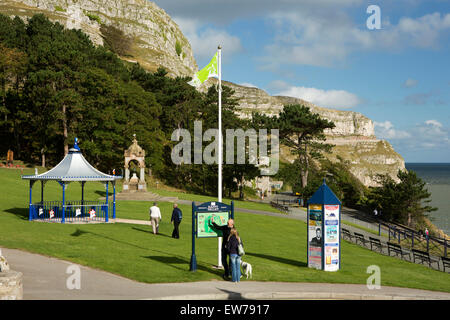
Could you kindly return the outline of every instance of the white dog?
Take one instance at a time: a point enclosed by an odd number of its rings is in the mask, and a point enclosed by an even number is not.
[[[241,264],[243,271],[243,272],[246,276],[247,280],[248,279],[250,275],[250,278],[252,278],[252,265],[249,263],[245,262],[241,260]]]

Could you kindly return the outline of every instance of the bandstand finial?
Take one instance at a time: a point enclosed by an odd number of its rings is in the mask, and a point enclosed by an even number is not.
[[[75,137],[74,142],[74,148],[80,151],[80,149],[78,145],[78,139],[79,138]]]

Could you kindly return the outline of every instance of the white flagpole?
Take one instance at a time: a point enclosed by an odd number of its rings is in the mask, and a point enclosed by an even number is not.
[[[218,78],[219,82],[218,91],[218,106],[219,110],[218,115],[218,146],[219,150],[218,159],[218,202],[222,202],[222,155],[223,157],[222,150],[222,118],[221,114],[222,110],[221,92],[222,94],[221,79],[221,44],[218,47]],[[222,237],[218,237],[218,267],[223,267],[222,263],[221,254],[222,241]]]

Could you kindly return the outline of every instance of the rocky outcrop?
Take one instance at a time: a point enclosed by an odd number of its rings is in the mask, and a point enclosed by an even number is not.
[[[291,104],[301,104],[310,108],[312,112],[317,113],[322,117],[331,120],[335,123],[335,128],[326,132],[329,135],[334,137],[341,136],[351,136],[353,135],[374,138],[375,136],[373,122],[368,118],[357,112],[345,111],[329,109],[317,106],[310,102],[297,98],[281,96],[271,96],[263,90],[256,88],[241,86],[227,81],[223,81],[223,85],[230,86],[235,92],[235,96],[240,99],[239,110],[240,116],[244,118],[250,117],[252,112],[257,111],[269,115],[276,115],[282,110],[284,105]],[[209,83],[215,82],[215,79],[210,79]]]
[[[149,71],[154,71],[160,66],[164,66],[171,76],[190,76],[198,70],[190,44],[177,25],[166,12],[150,1],[143,0],[22,0],[1,0],[0,5],[0,12],[9,16],[18,16],[24,19],[29,18],[38,13],[43,13],[52,21],[57,21],[70,29],[82,29],[96,45],[103,44],[104,36],[101,31],[101,26],[112,26],[124,32],[125,36],[131,40],[131,47],[123,59],[133,62],[138,62]]]

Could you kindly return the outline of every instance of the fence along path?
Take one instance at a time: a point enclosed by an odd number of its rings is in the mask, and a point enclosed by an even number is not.
[[[388,255],[388,242],[400,245],[404,251],[411,254],[403,256],[406,261],[414,262],[414,256],[412,250],[419,250],[427,253],[432,261],[439,261],[436,263],[432,263],[430,267],[437,269],[444,270],[443,261],[448,258],[448,252],[449,240],[430,236],[426,237],[423,233],[403,225],[394,223],[389,223],[376,219],[361,211],[353,209],[342,207],[341,214],[341,218],[346,229],[353,233],[349,240],[370,249],[370,238],[377,239],[381,241],[381,249],[377,246],[372,245],[378,252]],[[282,210],[299,215],[303,211],[304,217],[306,222],[306,213],[299,208],[298,201],[287,199],[276,199],[271,201],[271,205]],[[345,224],[348,221],[362,227],[372,230],[376,234]],[[361,236],[355,236],[355,232],[358,234],[363,235],[366,241],[361,241]]]

